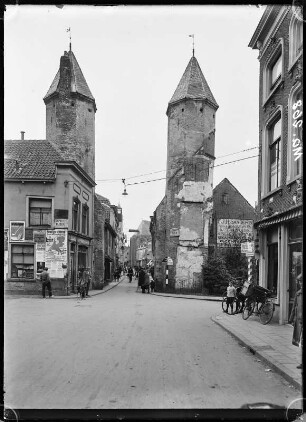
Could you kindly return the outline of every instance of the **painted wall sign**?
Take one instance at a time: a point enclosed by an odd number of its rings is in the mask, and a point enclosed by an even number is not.
[[[74,183],[73,185],[73,189],[76,193],[80,194],[81,193],[81,189],[78,185]]]
[[[25,222],[23,221],[10,221],[10,241],[24,241],[25,239]]]
[[[68,228],[68,219],[55,219],[55,228]]]
[[[171,228],[170,231],[170,236],[172,237],[179,236],[180,234],[180,229],[176,228]]]
[[[62,278],[66,275],[66,270],[62,267],[67,265],[67,229],[56,229],[54,230],[46,230],[46,245],[45,266],[49,268],[50,277],[55,278]]]
[[[222,247],[229,247],[240,246],[241,243],[253,241],[253,220],[227,219],[218,219],[217,222],[217,246]]]

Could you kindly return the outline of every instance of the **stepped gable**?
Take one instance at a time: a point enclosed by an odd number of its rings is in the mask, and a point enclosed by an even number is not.
[[[6,140],[4,143],[4,176],[5,180],[15,179],[38,180],[55,180],[56,172],[55,162],[60,162],[64,161],[63,157],[55,146],[51,142],[44,140]]]
[[[90,90],[80,67],[77,61],[73,52],[69,51],[64,53],[64,56],[68,56],[70,65],[70,76],[71,74],[70,83],[70,91],[73,93],[77,93],[95,102],[95,100]],[[59,92],[60,73],[60,69],[59,69],[44,99],[45,100],[49,98],[52,95]]]
[[[169,105],[185,99],[199,99],[208,100],[211,104],[217,108],[219,107],[215,99],[203,74],[196,58],[193,56],[190,60],[180,81],[169,103]]]

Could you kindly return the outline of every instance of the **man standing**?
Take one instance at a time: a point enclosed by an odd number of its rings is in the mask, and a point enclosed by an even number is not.
[[[47,267],[46,266],[40,276],[42,284],[42,295],[44,299],[45,297],[45,288],[47,287],[49,295],[49,297],[53,297],[52,294],[51,283],[50,278]]]
[[[233,313],[233,303],[236,295],[236,291],[235,287],[234,287],[232,282],[230,280],[229,285],[227,288],[227,306],[226,313],[228,313],[228,310],[230,304],[231,310],[232,315]]]

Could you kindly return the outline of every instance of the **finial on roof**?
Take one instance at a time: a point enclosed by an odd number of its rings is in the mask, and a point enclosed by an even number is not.
[[[66,29],[66,32],[69,32],[69,37],[70,41],[69,46],[69,51],[71,51],[71,28],[70,27]]]
[[[192,49],[193,53],[193,58],[194,56],[194,34],[192,34],[188,36],[193,38],[193,51]]]

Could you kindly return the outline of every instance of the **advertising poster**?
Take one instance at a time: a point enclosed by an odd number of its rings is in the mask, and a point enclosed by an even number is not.
[[[225,219],[219,219],[217,223],[217,246],[222,247],[236,247],[245,242],[251,242],[253,239],[253,220]]]
[[[11,242],[16,241],[21,241],[25,240],[25,222],[23,221],[10,221],[10,240]]]
[[[45,230],[37,230],[33,231],[33,239],[36,244],[36,262],[45,262],[45,258],[46,238],[46,234]]]
[[[62,267],[67,265],[67,229],[56,229],[54,230],[47,230],[46,233],[45,261],[45,266],[48,267],[50,276],[52,278],[63,278],[66,273],[66,269]]]

